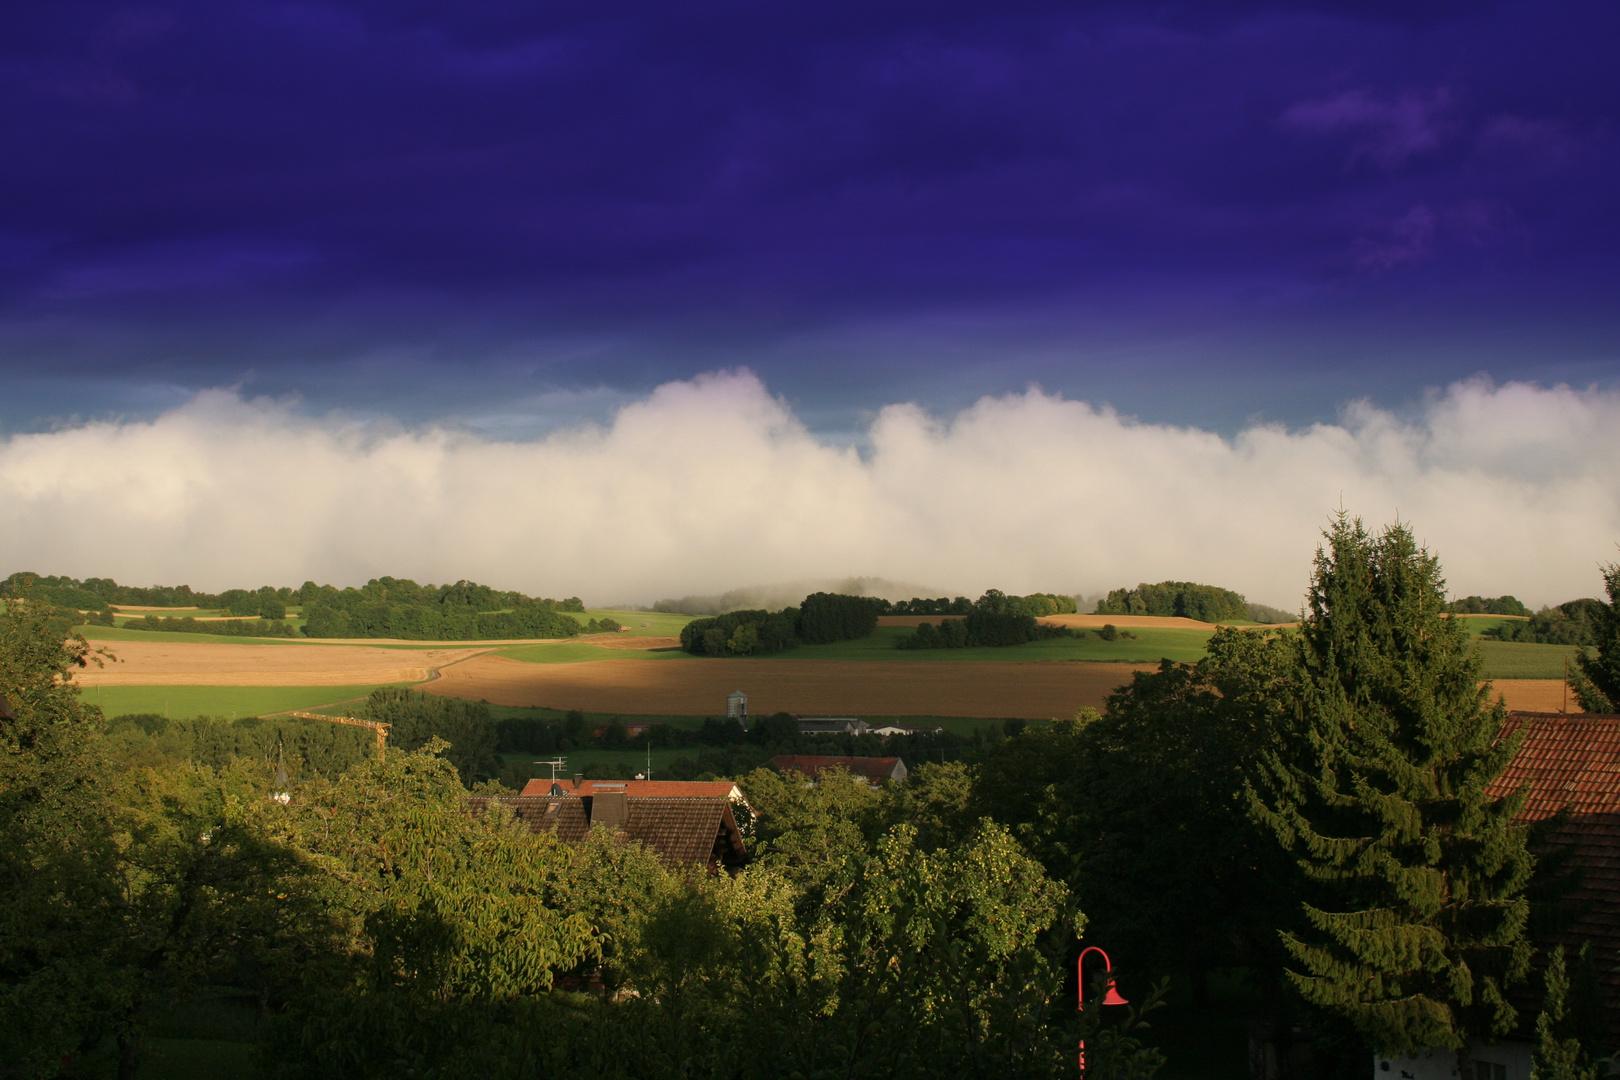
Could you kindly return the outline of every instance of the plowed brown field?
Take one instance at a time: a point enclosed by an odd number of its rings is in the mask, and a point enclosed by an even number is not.
[[[358,646],[330,646],[306,644],[267,645],[230,643],[115,641],[106,644],[117,660],[98,668],[93,664],[75,675],[75,681],[83,685],[313,686],[350,686],[422,681],[430,677],[432,670],[478,654],[482,648],[405,650]]]
[[[442,669],[440,678],[420,688],[430,692],[512,706],[536,706],[610,713],[684,715],[723,715],[726,694],[740,689],[749,695],[750,712],[761,715],[782,711],[813,715],[992,717],[1040,719],[1069,716],[1082,706],[1100,706],[1107,694],[1138,670],[1152,667],[1125,663],[861,661],[713,659],[658,663],[630,659],[568,664],[533,664],[482,654]]]

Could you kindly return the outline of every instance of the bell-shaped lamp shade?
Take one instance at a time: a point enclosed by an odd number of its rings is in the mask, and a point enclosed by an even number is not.
[[[1101,957],[1108,975],[1102,1005],[1124,1005],[1128,1003],[1118,991],[1114,980],[1111,975],[1111,961],[1105,951],[1096,947],[1088,947],[1081,952],[1077,967],[1077,973],[1080,990],[1079,999],[1079,1008],[1084,1009],[1084,966],[1087,956],[1093,952]]]

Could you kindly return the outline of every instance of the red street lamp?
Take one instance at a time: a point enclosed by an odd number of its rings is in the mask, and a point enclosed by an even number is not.
[[[1094,952],[1101,956],[1105,964],[1105,973],[1107,977],[1102,1005],[1124,1005],[1129,1003],[1118,992],[1111,971],[1111,961],[1105,951],[1098,947],[1088,947],[1081,952],[1077,964],[1078,996],[1078,1009],[1083,1012],[1085,987],[1084,976],[1084,963],[1088,954]],[[1082,1078],[1086,1072],[1084,1039],[1079,1041],[1079,1067]]]

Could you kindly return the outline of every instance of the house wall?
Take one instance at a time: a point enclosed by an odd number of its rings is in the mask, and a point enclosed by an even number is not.
[[[1455,1052],[1448,1050],[1435,1050],[1416,1056],[1405,1055],[1394,1057],[1374,1056],[1373,1080],[1531,1080],[1532,1046],[1523,1042],[1505,1042],[1491,1045],[1476,1044],[1471,1048],[1475,1065],[1473,1077],[1459,1077]],[[1482,1070],[1481,1065],[1502,1066],[1502,1072]]]

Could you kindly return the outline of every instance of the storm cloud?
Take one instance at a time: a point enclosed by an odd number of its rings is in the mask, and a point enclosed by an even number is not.
[[[984,588],[1085,592],[1168,578],[1208,581],[1284,607],[1299,603],[1320,531],[1340,505],[1375,526],[1400,518],[1439,555],[1455,594],[1512,592],[1533,606],[1591,594],[1620,534],[1620,464],[1608,436],[1620,428],[1620,396],[1610,391],[1471,380],[1435,391],[1408,417],[1363,401],[1346,404],[1337,422],[1297,428],[1255,424],[1230,437],[1195,428],[1150,423],[1038,389],[986,398],[948,416],[900,402],[873,413],[856,448],[819,438],[757,376],[743,369],[670,382],[616,410],[608,423],[576,426],[527,441],[497,441],[443,426],[410,427],[305,415],[292,404],[209,390],[151,420],[88,423],[0,441],[0,556],[6,569],[220,588],[315,581],[354,585],[384,573],[435,582],[464,579],[608,605],[773,581],[871,574],[970,594]]]

